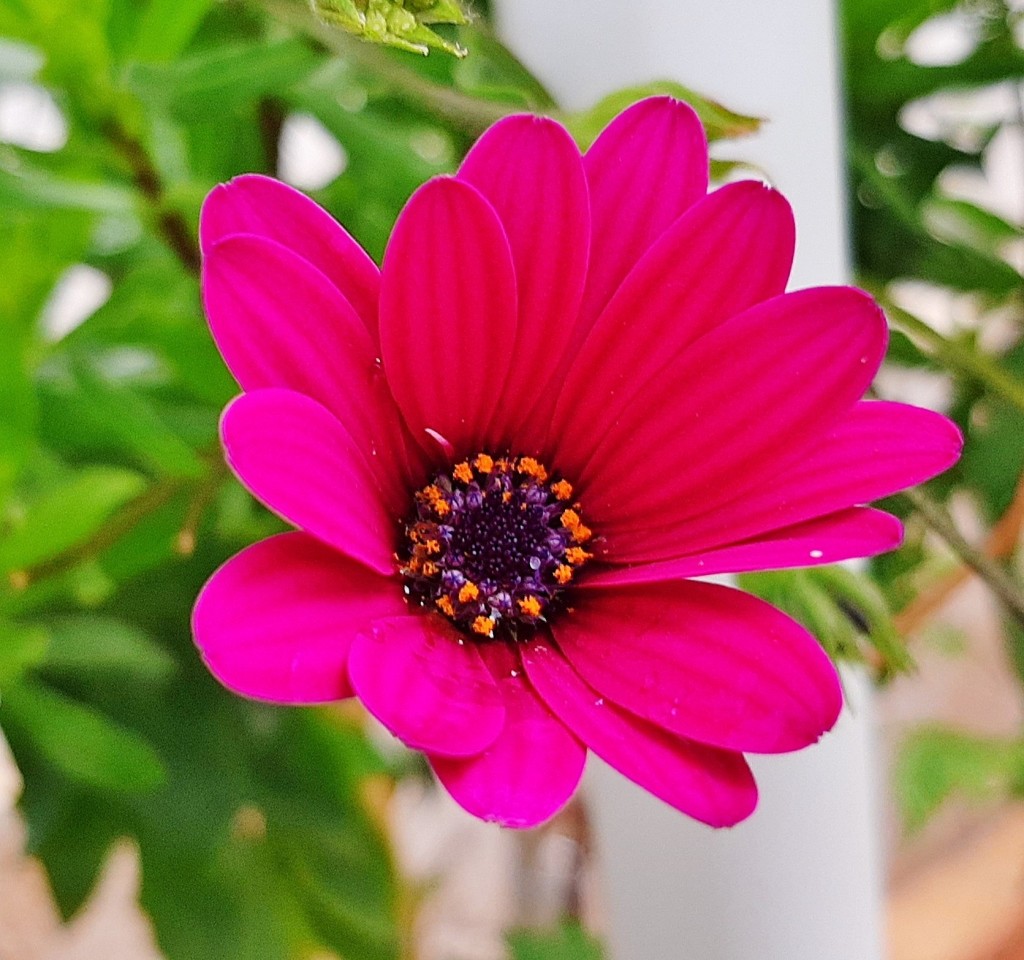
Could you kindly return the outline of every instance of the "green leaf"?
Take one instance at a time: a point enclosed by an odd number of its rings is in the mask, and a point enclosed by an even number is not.
[[[72,779],[103,789],[123,791],[145,791],[159,786],[165,779],[164,766],[152,747],[141,737],[107,718],[94,708],[72,700],[42,685],[22,683],[5,690],[0,711],[4,723],[18,727],[48,761]]]
[[[46,628],[34,625],[26,625],[0,620],[0,699],[10,682],[17,680],[27,671],[41,664],[47,655],[50,638]]]
[[[0,351],[0,410],[4,411],[0,419],[0,510],[33,446],[36,422],[37,402],[31,381],[23,365],[19,350],[15,348],[16,333],[8,329],[5,348]]]
[[[86,467],[29,505],[23,518],[13,526],[0,542],[0,570],[13,571],[25,569],[57,555],[81,543],[94,534],[112,512],[142,491],[145,485],[141,477],[133,472],[112,467]]]
[[[829,598],[855,625],[882,657],[887,673],[906,672],[914,664],[904,641],[897,631],[885,596],[867,574],[839,565],[826,565],[806,570],[807,576],[822,587]]]
[[[997,256],[1006,243],[1022,238],[1022,230],[993,213],[967,201],[951,199],[944,197],[931,197],[922,205],[922,217],[927,228],[940,239],[954,243],[964,243],[986,254]]]
[[[21,164],[17,171],[0,171],[0,205],[4,208],[82,211],[96,213],[131,214],[135,208],[135,195],[126,188],[109,183],[61,177]]]
[[[637,101],[653,96],[669,96],[686,102],[696,111],[705,127],[709,142],[751,135],[758,131],[763,121],[759,118],[739,114],[689,88],[672,81],[657,81],[647,84],[624,88],[609,95],[586,111],[568,114],[562,118],[582,148],[588,147],[607,124],[619,113]]]
[[[42,401],[41,431],[46,443],[54,448],[97,456],[110,456],[149,468],[161,474],[179,477],[200,477],[205,471],[205,466],[195,450],[176,433],[158,414],[151,403],[139,392],[110,381],[85,360],[71,363],[71,369],[43,379],[40,391]]]
[[[510,932],[506,937],[513,960],[603,960],[605,953],[598,941],[583,930],[577,922],[565,921],[555,931],[547,932],[520,930]]]
[[[1019,791],[1024,785],[1024,741],[984,739],[936,728],[916,731],[902,746],[895,771],[896,794],[905,823],[911,831],[921,828],[949,795],[957,793],[975,802],[997,799],[1012,791]]]
[[[140,20],[130,51],[132,58],[145,61],[170,61],[182,53],[213,4],[213,0],[150,0]]]
[[[498,40],[482,30],[470,28],[459,33],[468,55],[454,65],[453,78],[460,88],[474,96],[514,105],[518,108],[534,110],[550,110],[555,104],[550,94],[518,59]]]
[[[48,673],[56,675],[80,676],[84,674],[94,674],[107,678],[119,676],[151,682],[167,679],[175,671],[175,662],[169,654],[136,625],[118,618],[99,615],[83,615],[57,618],[49,623],[49,643],[45,650],[44,666]]]
[[[812,578],[810,569],[749,572],[737,577],[738,585],[743,589],[758,596],[787,613],[806,627],[818,640],[833,660],[858,662],[862,659],[857,642],[857,627],[824,588]]]
[[[172,111],[177,117],[187,120],[207,114],[216,115],[265,95],[279,95],[311,72],[316,65],[316,58],[306,44],[297,39],[287,39],[257,46],[251,43],[224,45],[164,64],[133,64],[126,73],[126,83],[140,98],[156,107]]]

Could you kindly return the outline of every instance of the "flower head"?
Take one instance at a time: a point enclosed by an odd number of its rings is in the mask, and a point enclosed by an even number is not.
[[[426,753],[441,782],[468,811],[506,824],[526,827],[550,817],[573,795],[589,750],[665,801],[710,825],[732,825],[753,811],[757,791],[743,754],[784,752],[810,745],[834,724],[843,702],[835,668],[813,637],[778,610],[735,589],[693,579],[710,574],[827,563],[892,549],[902,537],[896,518],[860,505],[926,479],[952,464],[961,449],[957,429],[940,415],[906,405],[861,400],[885,352],[886,321],[869,296],[844,286],[784,293],[794,250],[794,224],[786,200],[758,182],[733,183],[708,194],[705,134],[689,106],[663,97],[639,103],[616,118],[583,157],[557,122],[528,116],[507,117],[482,135],[455,176],[432,179],[412,196],[396,225],[380,269],[326,213],[300,194],[266,177],[243,176],[212,191],[201,216],[204,301],[215,339],[244,392],[223,414],[222,435],[229,464],[256,496],[299,529],[246,548],[213,575],[196,605],[193,631],[206,662],[222,683],[244,695],[285,703],[316,703],[354,695],[403,742]]]

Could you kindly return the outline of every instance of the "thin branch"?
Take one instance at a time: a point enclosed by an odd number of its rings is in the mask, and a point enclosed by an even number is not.
[[[920,592],[894,619],[894,625],[903,636],[912,633],[928,621],[971,576],[971,568],[962,563]],[[1019,542],[1024,525],[1024,473],[1018,481],[1014,497],[1009,507],[993,527],[983,546],[983,553],[994,560],[1003,560],[1012,556]]]
[[[82,563],[96,557],[114,545],[146,518],[168,503],[188,485],[189,481],[174,478],[157,481],[139,495],[130,501],[102,525],[92,536],[62,553],[23,570],[12,572],[8,578],[15,589],[24,589],[34,582],[65,573]]]
[[[514,109],[496,102],[474,97],[429,79],[372,44],[350,37],[342,31],[317,20],[305,6],[293,0],[262,0],[263,8],[277,20],[306,34],[337,55],[370,71],[382,80],[396,93],[430,110],[471,135],[477,135]]]
[[[922,320],[898,306],[880,289],[869,284],[863,284],[883,306],[891,322],[919,344],[930,357],[952,372],[982,385],[1024,412],[1024,383],[1007,374],[987,356],[961,345],[939,333]]]
[[[104,133],[128,167],[137,188],[154,210],[161,236],[189,272],[198,275],[200,268],[200,257],[197,242],[188,224],[182,214],[168,206],[165,187],[159,173],[141,141],[126,130],[116,121],[111,121],[105,126]]]
[[[926,524],[944,540],[954,551],[988,586],[1015,619],[1024,627],[1024,593],[1021,588],[997,561],[973,546],[962,536],[945,507],[921,489],[911,489],[902,494],[918,512]]]

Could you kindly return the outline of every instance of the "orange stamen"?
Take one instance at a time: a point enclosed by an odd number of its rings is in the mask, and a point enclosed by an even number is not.
[[[572,485],[567,481],[563,479],[552,484],[550,488],[558,500],[564,501],[571,498],[573,491]]]
[[[453,617],[455,613],[454,607],[448,596],[441,596],[435,601],[436,605],[442,612],[450,617]]]
[[[472,623],[472,628],[474,632],[483,635],[491,635],[495,625],[495,621],[491,618],[482,616],[477,616]]]
[[[518,606],[523,614],[530,617],[539,617],[542,610],[541,604],[538,598],[534,596],[528,596],[518,600]]]

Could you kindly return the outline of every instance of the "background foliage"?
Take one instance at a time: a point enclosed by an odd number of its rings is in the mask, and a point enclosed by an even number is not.
[[[401,205],[421,181],[454,168],[476,134],[496,118],[518,109],[558,112],[545,88],[492,36],[485,15],[468,24],[449,0],[325,0],[315,15],[295,0],[0,0],[0,94],[20,91],[57,116],[55,137],[0,133],[0,570],[0,720],[25,776],[24,810],[64,911],[80,905],[112,840],[136,837],[143,857],[143,901],[168,957],[258,959],[307,957],[320,950],[371,960],[408,956],[413,897],[396,872],[380,809],[396,777],[412,775],[404,761],[384,758],[364,734],[357,712],[280,710],[235,699],[220,689],[200,664],[189,637],[188,614],[199,585],[222,559],[279,528],[225,473],[216,445],[220,407],[237,391],[208,337],[198,298],[196,224],[201,199],[214,184],[246,171],[281,173],[296,120],[327,134],[343,146],[341,174],[307,188],[378,257]],[[988,86],[1021,78],[1020,16],[998,2],[845,0],[844,31],[850,98],[852,207],[858,264],[868,285],[887,302],[897,329],[890,363],[927,371],[951,386],[951,409],[972,440],[962,466],[921,494],[889,505],[910,519],[909,544],[864,575],[834,568],[746,577],[746,586],[788,607],[811,626],[834,655],[868,660],[883,677],[910,662],[901,635],[923,619],[914,604],[961,562],[982,574],[1005,603],[1010,648],[1024,650],[1024,598],[1011,561],[1024,511],[1018,489],[1024,454],[1024,350],[1020,340],[1021,278],[1009,259],[1020,226],[943,191],[943,171],[982,160],[1000,125],[923,140],[901,123],[905,105],[946,90]],[[1024,745],[984,744],[932,731],[907,756],[908,811],[917,822],[956,785],[1018,787]],[[904,42],[922,22],[954,8],[978,23],[978,46],[959,65],[923,68],[907,59]],[[618,93],[584,115],[560,115],[584,145],[621,106],[654,90],[669,90],[696,103],[714,139],[752,133],[758,123],[672,84]],[[898,305],[892,283],[907,277],[971,295],[972,322],[942,334]],[[521,960],[595,958],[600,950],[570,925],[552,936],[512,935],[509,946]],[[981,550],[957,535],[948,510],[961,503],[992,533]],[[83,317],[66,296],[75,286],[96,293],[96,308]],[[447,50],[424,58],[362,41]],[[953,553],[930,550],[926,532],[936,531]]]

